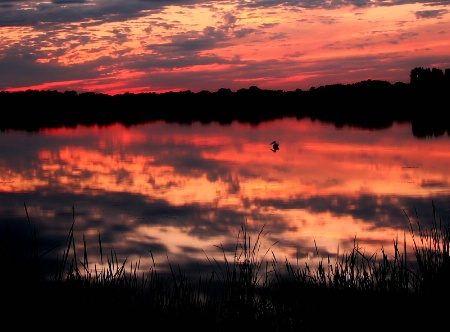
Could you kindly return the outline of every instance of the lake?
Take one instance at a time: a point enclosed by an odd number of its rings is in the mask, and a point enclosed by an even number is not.
[[[413,135],[411,123],[395,123],[389,128],[373,130],[343,126],[307,119],[284,118],[252,125],[235,121],[230,124],[208,123],[177,124],[160,121],[130,126],[120,125],[44,129],[34,132],[8,130],[0,132],[0,224],[18,231],[25,239],[29,234],[29,222],[36,231],[40,252],[50,259],[60,257],[66,245],[66,238],[74,220],[75,244],[82,255],[84,237],[90,262],[100,264],[99,237],[104,255],[117,255],[119,261],[126,259],[131,263],[140,262],[140,269],[146,272],[152,265],[152,256],[158,270],[166,270],[169,264],[194,273],[210,271],[214,259],[221,260],[225,251],[232,261],[241,228],[245,224],[253,246],[261,230],[261,247],[256,248],[262,259],[283,261],[314,266],[321,257],[335,257],[351,250],[356,245],[368,254],[381,255],[380,249],[393,253],[393,243],[397,240],[412,252],[412,242],[409,231],[410,222],[430,226],[433,220],[432,204],[436,205],[436,219],[448,220],[450,205],[450,137],[446,135],[419,138]],[[279,150],[272,152],[270,142],[279,141]]]

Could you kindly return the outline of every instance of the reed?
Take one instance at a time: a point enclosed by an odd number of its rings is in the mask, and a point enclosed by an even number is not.
[[[341,320],[365,324],[373,314],[389,320],[392,328],[397,322],[401,328],[417,326],[413,319],[404,319],[401,313],[421,312],[424,316],[440,314],[444,307],[428,305],[437,299],[446,298],[450,293],[450,228],[448,220],[437,219],[435,207],[432,202],[432,225],[429,229],[422,227],[418,217],[412,218],[405,214],[409,222],[414,255],[407,257],[406,234],[401,248],[397,239],[393,242],[394,254],[391,258],[382,247],[380,259],[376,253],[369,256],[362,251],[355,237],[351,252],[320,260],[317,267],[288,262],[279,263],[273,251],[274,243],[260,256],[261,244],[267,232],[264,225],[252,243],[245,222],[238,233],[233,258],[229,257],[221,245],[216,247],[222,251],[222,260],[207,257],[211,265],[211,274],[194,279],[177,267],[170,265],[170,276],[158,274],[152,252],[150,256],[153,263],[149,271],[141,272],[140,262],[120,261],[112,248],[107,255],[103,249],[100,233],[98,239],[102,267],[91,266],[83,236],[83,257],[78,257],[74,234],[74,220],[68,233],[63,254],[52,269],[49,276],[42,259],[51,251],[40,254],[37,246],[36,233],[31,224],[25,207],[30,229],[30,244],[18,240],[7,226],[2,228],[0,249],[2,301],[13,311],[26,306],[35,318],[35,323],[50,314],[60,318],[82,317],[86,319],[97,319],[107,312],[109,318],[123,317],[125,320],[103,320],[102,325],[118,328],[122,322],[128,326],[140,326],[129,317],[145,317],[156,330],[179,327],[194,327],[199,330],[257,329],[263,331],[283,331],[312,330],[336,327],[336,322]]]

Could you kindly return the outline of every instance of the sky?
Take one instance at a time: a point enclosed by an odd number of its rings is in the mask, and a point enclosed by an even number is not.
[[[22,91],[27,89],[89,92],[111,94],[178,91],[216,91],[224,87],[235,91],[253,86],[265,89],[290,91],[332,84],[350,84],[369,79],[408,83],[411,70],[416,67],[450,69],[450,0],[402,0],[382,1],[360,0],[257,0],[253,1],[153,0],[66,0],[40,1],[0,0],[0,91]]]

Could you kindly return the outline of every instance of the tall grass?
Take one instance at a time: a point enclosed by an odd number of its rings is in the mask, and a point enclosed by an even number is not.
[[[244,222],[238,233],[235,250],[231,259],[221,245],[216,247],[222,252],[222,260],[207,257],[211,265],[211,273],[196,280],[177,267],[170,266],[170,276],[159,274],[151,252],[152,267],[147,271],[141,273],[140,262],[119,261],[113,249],[106,255],[99,234],[98,239],[101,267],[91,265],[83,236],[83,257],[78,257],[74,234],[74,220],[68,233],[63,254],[49,272],[41,263],[48,251],[39,255],[35,231],[29,221],[31,244],[19,246],[7,227],[3,229],[0,255],[2,269],[1,282],[4,303],[14,310],[26,306],[40,318],[52,313],[65,318],[77,316],[95,318],[107,311],[109,320],[102,322],[116,328],[127,321],[129,327],[136,323],[131,317],[145,317],[156,330],[178,327],[194,327],[199,330],[257,329],[267,331],[319,330],[341,326],[339,320],[365,324],[376,316],[389,320],[392,328],[397,321],[404,329],[409,323],[416,328],[413,317],[405,319],[401,314],[433,315],[440,313],[443,307],[433,306],[435,300],[446,298],[450,293],[450,269],[449,262],[450,230],[449,221],[437,220],[435,206],[432,202],[432,225],[430,229],[423,228],[418,217],[412,218],[405,213],[409,223],[412,242],[412,255],[407,255],[406,233],[401,247],[397,239],[393,241],[394,253],[390,258],[383,247],[379,258],[376,253],[369,256],[362,251],[355,237],[351,252],[321,260],[314,269],[306,263],[302,265],[297,261],[295,265],[286,259],[280,264],[273,251],[274,243],[260,256],[261,244],[267,232],[264,224],[253,243]]]

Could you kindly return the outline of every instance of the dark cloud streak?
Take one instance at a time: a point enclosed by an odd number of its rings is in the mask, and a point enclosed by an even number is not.
[[[442,18],[443,15],[448,13],[450,11],[448,10],[426,10],[424,11],[417,11],[415,14],[417,19],[440,18]]]

